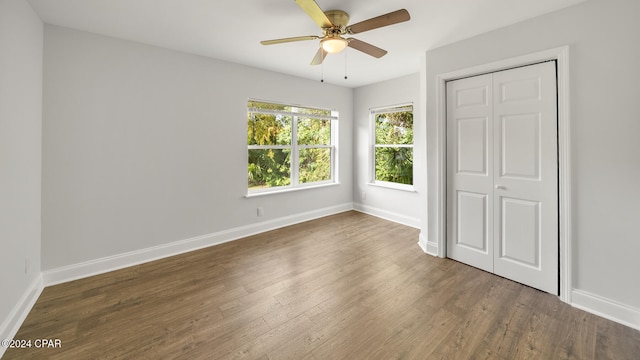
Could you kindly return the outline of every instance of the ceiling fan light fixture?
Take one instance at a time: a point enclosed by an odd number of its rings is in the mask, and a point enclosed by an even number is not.
[[[331,54],[335,54],[340,52],[344,50],[347,46],[347,40],[340,37],[332,37],[321,40],[321,45],[323,49],[327,52]]]

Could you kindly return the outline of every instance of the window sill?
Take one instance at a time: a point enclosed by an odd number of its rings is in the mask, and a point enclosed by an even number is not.
[[[396,183],[379,181],[376,181],[366,184],[370,186],[385,188],[404,191],[409,192],[417,193],[417,191],[413,185],[400,184]]]
[[[272,190],[266,190],[248,193],[243,197],[248,198],[259,197],[264,196],[278,194],[293,192],[319,188],[330,187],[340,185],[340,182],[332,182],[330,183],[326,183],[316,184],[305,186],[291,187],[282,189]]]

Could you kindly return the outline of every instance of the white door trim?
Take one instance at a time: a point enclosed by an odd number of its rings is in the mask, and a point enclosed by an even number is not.
[[[572,279],[571,271],[572,267],[571,201],[570,126],[569,77],[569,46],[564,46],[557,48],[551,49],[446,73],[437,75],[436,105],[437,145],[438,157],[436,190],[438,211],[434,214],[428,214],[435,217],[437,244],[436,255],[440,257],[446,257],[446,118],[446,81],[523,66],[556,59],[557,65],[558,107],[558,115],[559,205],[559,217],[560,295],[562,302],[571,303]]]

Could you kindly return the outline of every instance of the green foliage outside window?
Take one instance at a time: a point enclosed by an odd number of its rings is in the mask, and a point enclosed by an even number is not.
[[[301,149],[299,157],[299,183],[308,183],[331,180],[331,149],[323,148],[311,148],[309,149]]]
[[[413,183],[413,111],[404,109],[404,111],[377,113],[374,118],[375,124],[375,180],[389,182],[412,185]]]
[[[331,120],[312,119],[303,119],[298,120],[297,132],[298,136],[298,145],[303,146],[299,151],[299,183],[306,183],[324,181],[331,179],[331,149],[326,147],[314,147],[314,145],[331,145]]]
[[[261,188],[279,186],[286,186],[290,184],[290,150],[272,149],[263,150],[261,149],[250,149],[248,152],[248,179],[249,189]]]

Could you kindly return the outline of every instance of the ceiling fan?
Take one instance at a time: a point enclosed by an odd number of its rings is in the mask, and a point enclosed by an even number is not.
[[[365,42],[354,38],[344,38],[343,35],[357,34],[374,29],[410,20],[410,16],[407,10],[403,9],[395,11],[360,22],[352,25],[348,25],[350,17],[345,11],[337,10],[323,11],[314,0],[294,0],[320,27],[324,36],[318,36],[312,35],[261,41],[262,45],[270,45],[291,42],[320,39],[320,46],[310,65],[320,65],[329,53],[333,54],[341,52],[348,46],[377,58],[384,56],[387,51]]]

